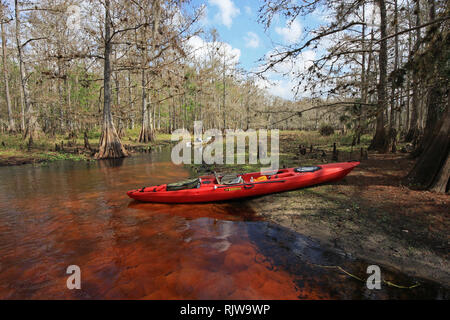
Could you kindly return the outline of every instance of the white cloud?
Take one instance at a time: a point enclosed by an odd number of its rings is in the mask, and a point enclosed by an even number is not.
[[[251,7],[247,6],[244,7],[244,8],[247,15],[252,15],[252,11]]]
[[[299,39],[302,33],[302,28],[300,22],[297,20],[295,20],[290,23],[287,24],[286,27],[277,27],[275,28],[275,32],[280,35],[285,43],[290,44],[296,43]]]
[[[316,19],[321,23],[329,23],[334,21],[336,19],[335,18],[331,9],[322,7],[321,8],[320,10],[315,10],[311,15],[312,17]]]
[[[174,7],[171,11],[170,13],[172,14],[171,22],[174,26],[178,27],[182,27],[185,21],[185,18],[178,7]]]
[[[291,81],[284,79],[282,80],[275,80],[273,84],[268,88],[268,92],[273,95],[276,96],[289,100],[292,100],[294,95],[293,90],[294,85]]]
[[[226,61],[232,65],[236,65],[239,61],[241,54],[240,49],[234,48],[229,44],[225,42],[209,42],[204,40],[198,36],[192,36],[187,42],[187,44],[190,48],[192,54],[195,60],[202,61],[208,60],[211,56],[211,52],[215,54],[218,51],[214,49],[219,47],[219,54],[225,53]]]
[[[209,0],[210,4],[218,7],[219,11],[219,12],[215,17],[216,19],[221,20],[222,24],[223,24],[229,28],[231,27],[233,18],[240,14],[240,11],[231,0]]]
[[[258,48],[260,45],[260,41],[259,37],[256,33],[252,32],[247,32],[247,36],[243,37],[246,42],[246,47],[254,48]]]
[[[305,50],[296,57],[294,58],[286,58],[283,62],[275,64],[273,71],[274,73],[286,75],[292,77],[298,76],[298,74],[305,73],[310,66],[312,65],[313,61],[316,57],[315,51],[311,50]],[[283,50],[279,47],[277,47],[267,53],[265,57],[266,62],[276,61],[278,58],[277,53]]]
[[[270,94],[274,96],[280,97],[287,100],[294,100],[294,94],[293,90],[294,86],[295,86],[293,82],[287,79],[264,79],[258,78],[255,82],[256,86]]]

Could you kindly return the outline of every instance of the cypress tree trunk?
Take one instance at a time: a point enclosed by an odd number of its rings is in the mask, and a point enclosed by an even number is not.
[[[127,126],[131,129],[134,129],[134,115],[135,117],[134,110],[134,104],[132,96],[132,92],[131,85],[132,87],[131,78],[131,72],[129,69],[127,78],[128,84],[128,104],[131,110],[131,113],[129,117],[129,126]]]
[[[125,135],[125,131],[123,123],[123,115],[120,106],[121,102],[120,97],[120,78],[119,72],[117,72],[115,78],[115,93],[116,99],[115,104],[117,107],[115,108],[119,111],[119,116],[117,122],[117,129],[119,138],[123,138]]]
[[[10,132],[14,132],[16,131],[15,124],[12,112],[11,98],[10,96],[9,85],[9,81],[7,65],[7,59],[6,38],[4,28],[4,23],[2,20],[1,24],[1,28],[2,50],[3,73],[4,78],[5,88],[5,98],[7,107],[8,119],[8,131]]]
[[[145,74],[145,69],[142,69],[141,78],[142,99],[141,101],[142,105],[141,106],[142,124],[140,133],[139,138],[139,142],[143,143],[154,142],[154,136],[153,131],[150,126],[151,124],[151,118],[150,120],[151,113],[149,112],[149,108],[147,98],[147,94]]]
[[[24,122],[24,137],[28,138],[32,141],[33,135],[36,129],[37,124],[30,99],[24,61],[23,56],[23,49],[21,41],[21,29],[20,10],[18,0],[15,0],[16,36],[16,43],[18,52],[19,68],[19,74],[20,78],[21,90],[23,97],[24,108],[23,112]]]
[[[408,132],[405,138],[406,142],[416,141],[416,140],[420,133],[419,128],[419,82],[417,68],[414,68],[412,74],[412,94],[411,117]],[[416,39],[413,50],[412,55],[416,54],[419,49],[421,40],[420,37],[420,29],[417,29],[416,34]],[[415,7],[416,15],[416,26],[420,26],[420,0],[416,0],[416,9]]]
[[[395,23],[394,32],[396,33],[395,40],[394,65],[394,69],[391,78],[391,91],[390,108],[391,106],[389,123],[388,140],[389,145],[388,148],[392,153],[395,153],[397,149],[397,130],[395,129],[396,119],[395,120],[396,114],[396,101],[397,103],[396,94],[396,79],[397,75],[396,74],[398,67],[398,53],[399,49],[398,40],[398,15],[397,0],[394,0],[394,25]]]
[[[388,144],[386,133],[384,126],[385,123],[384,118],[384,113],[386,109],[386,89],[387,67],[387,40],[384,38],[387,36],[386,31],[387,22],[386,19],[386,7],[385,0],[377,0],[380,8],[380,36],[383,40],[380,42],[379,65],[379,71],[380,73],[378,87],[378,92],[377,113],[376,132],[369,147],[370,150],[375,150],[381,152],[387,152]]]
[[[413,157],[418,157],[430,143],[433,137],[433,132],[437,124],[439,116],[440,110],[440,106],[441,94],[440,89],[436,83],[429,89],[427,96],[427,115],[425,127],[422,138],[416,148],[412,154]]]
[[[443,166],[442,166],[435,179],[435,181],[431,187],[430,190],[438,193],[448,193],[450,185],[449,184],[450,162],[450,155],[448,154],[447,153],[447,158]]]
[[[150,108],[147,96],[146,76],[145,71],[148,65],[147,38],[147,27],[145,27],[142,35],[143,39],[144,49],[142,53],[142,71],[141,76],[142,98],[142,104],[141,108],[142,114],[142,124],[141,131],[139,137],[139,142],[145,142],[143,143],[151,142],[155,141],[155,137],[152,114],[152,110]],[[159,22],[161,10],[159,0],[154,0],[152,6],[153,27],[152,28],[152,50],[151,54],[155,56],[156,40],[159,26]]]
[[[448,103],[450,103],[450,96],[446,108],[442,116],[442,117],[433,133],[433,137],[422,153],[411,171],[406,178],[405,182],[419,188],[428,189],[441,193],[448,192],[449,187],[450,167],[449,153],[450,149],[450,111]]]
[[[58,75],[57,84],[59,100],[59,106],[58,104],[59,112],[59,124],[60,128],[59,130],[62,135],[64,132],[65,127],[64,118],[64,108],[66,105],[62,87],[62,73],[63,75],[62,66],[62,62],[59,58],[57,63],[58,69]],[[63,56],[62,55],[59,51],[58,54],[59,55]]]
[[[432,46],[437,45],[432,42],[427,48],[426,50],[432,53],[433,64],[432,70],[427,71],[430,76],[432,84],[427,90],[426,99],[426,104],[427,114],[425,122],[425,127],[423,132],[423,136],[412,155],[414,157],[418,157],[430,143],[435,128],[439,119],[442,102],[441,103],[443,92],[445,92],[445,86],[441,92],[441,88],[443,84],[438,71],[439,65],[435,62],[439,60],[439,56],[437,56],[433,50]],[[429,21],[434,21],[436,17],[434,0],[428,0],[429,8]],[[438,30],[432,26],[428,28],[428,36],[435,34]]]
[[[362,103],[367,103],[367,98],[368,86],[366,80],[367,79],[366,74],[366,53],[362,52],[361,71],[361,99]],[[364,110],[362,104],[361,104],[359,108],[358,115],[358,123],[355,134],[353,146],[355,144],[360,144],[361,136],[363,129],[362,127],[363,119],[362,120]],[[365,44],[366,28],[364,24],[362,26],[361,42],[361,46],[364,51],[365,49]],[[366,23],[365,14],[365,3],[362,3],[362,22]]]
[[[411,111],[411,115],[408,133],[407,134],[405,138],[405,141],[409,142],[413,141],[419,136],[420,132],[419,133],[418,118],[419,120],[418,113],[419,104],[418,97],[418,83],[417,76],[413,71],[412,90],[412,94]]]
[[[112,46],[111,39],[110,0],[105,0],[105,48],[104,55],[105,53],[104,66],[104,97],[103,120],[103,129],[99,144],[99,151],[94,157],[98,159],[121,158],[129,155],[123,146],[114,126],[112,119],[111,108],[111,56]]]

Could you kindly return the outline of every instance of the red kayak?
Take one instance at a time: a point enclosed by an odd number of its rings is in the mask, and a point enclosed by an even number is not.
[[[333,181],[339,180],[343,178],[361,162],[352,161],[351,162],[335,163],[320,165],[316,166],[281,169],[274,172],[269,172],[263,173],[259,172],[243,174],[202,176],[198,178],[172,184],[166,184],[157,186],[145,187],[127,192],[128,196],[133,199],[145,202],[172,203],[194,203],[218,201],[257,196],[286,191]]]

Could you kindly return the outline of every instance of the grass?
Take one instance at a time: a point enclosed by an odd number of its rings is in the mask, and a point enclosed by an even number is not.
[[[62,152],[49,151],[45,150],[20,150],[8,148],[0,150],[0,164],[5,164],[12,165],[17,164],[32,163],[51,162],[59,160],[65,160],[80,161],[89,159],[83,154],[74,154]]]

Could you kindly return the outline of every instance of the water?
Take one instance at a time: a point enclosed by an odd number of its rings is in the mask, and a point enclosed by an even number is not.
[[[436,284],[421,281],[421,286],[410,290],[382,286],[382,290],[368,290],[363,282],[354,279],[335,269],[324,268],[316,265],[340,265],[346,270],[361,277],[366,277],[365,269],[369,263],[322,249],[317,242],[261,219],[244,201],[231,203],[176,205],[139,203],[127,198],[126,191],[134,188],[176,181],[189,177],[189,172],[182,167],[173,165],[168,150],[116,161],[82,162],[63,161],[41,166],[0,167],[0,299],[300,299],[396,299],[411,298],[448,299],[448,291]],[[81,269],[81,290],[68,290],[66,269],[70,265],[78,265]],[[405,285],[414,284],[416,280],[382,268],[384,278]]]

